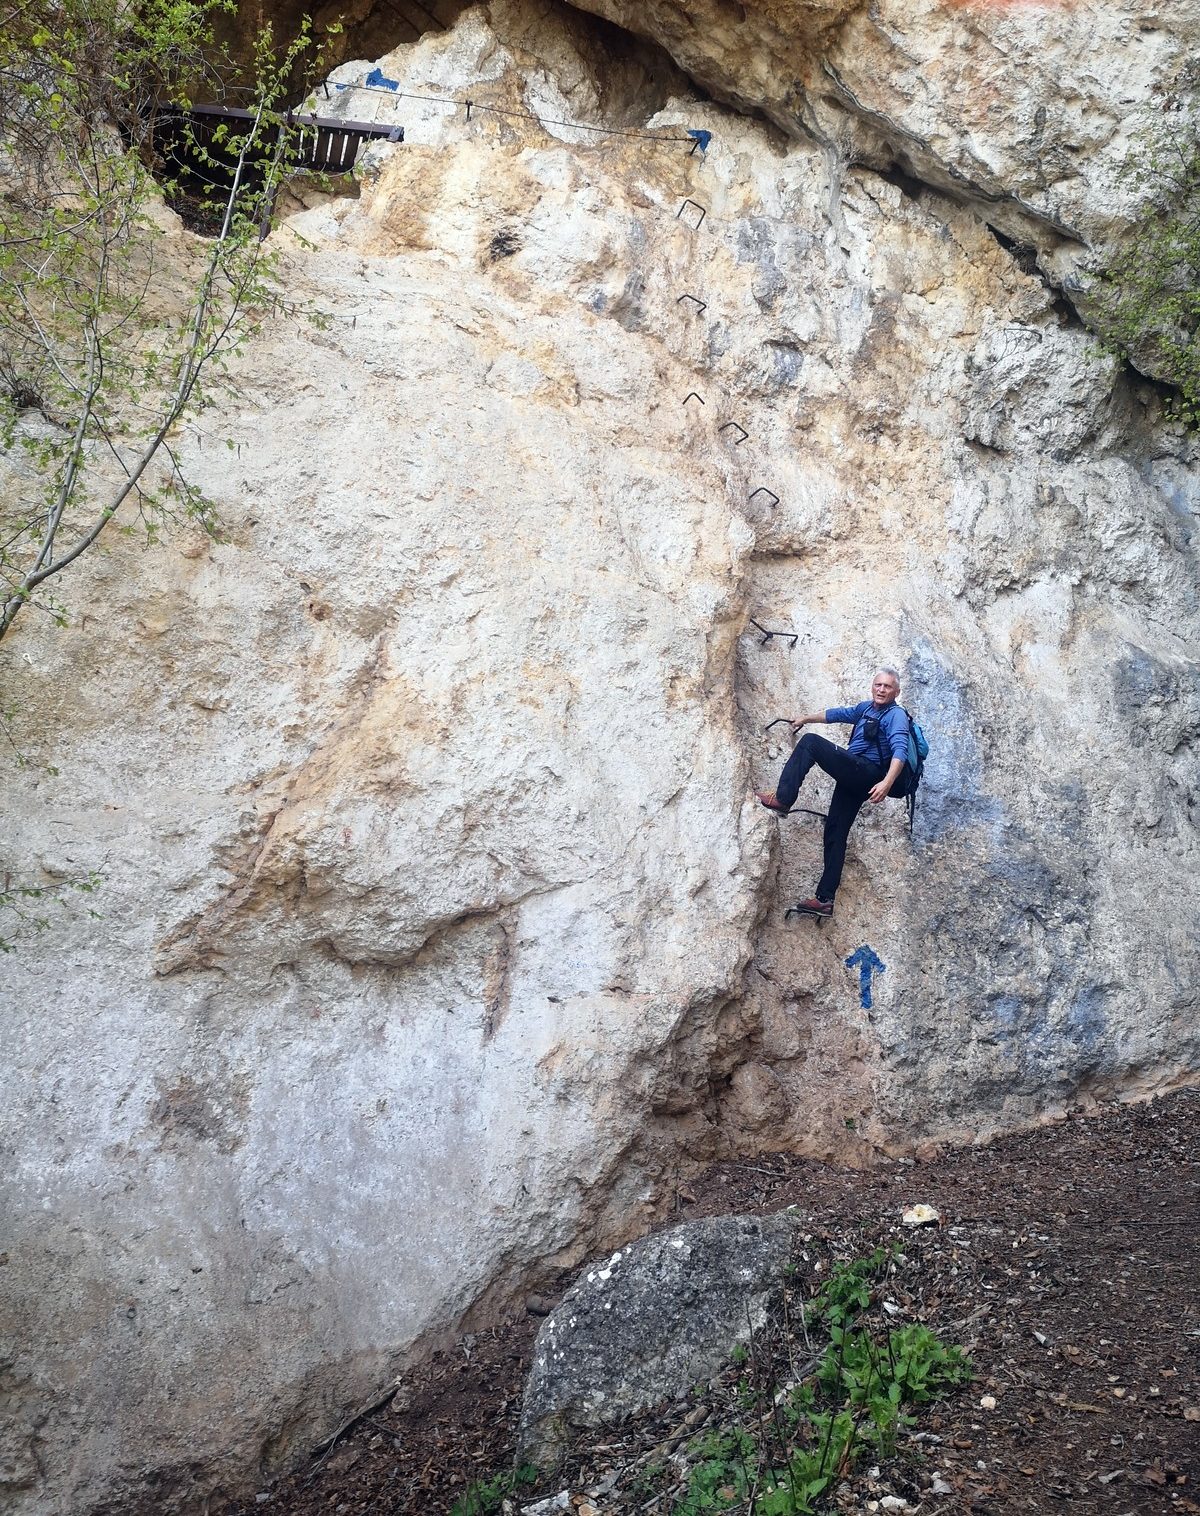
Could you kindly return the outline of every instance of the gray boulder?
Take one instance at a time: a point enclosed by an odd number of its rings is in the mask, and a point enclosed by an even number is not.
[[[612,1423],[678,1395],[724,1366],[733,1347],[763,1325],[771,1309],[780,1302],[794,1231],[787,1215],[718,1217],[686,1224],[638,1241],[583,1272],[539,1330],[523,1404],[518,1457],[546,1469],[560,1462],[570,1429]]]

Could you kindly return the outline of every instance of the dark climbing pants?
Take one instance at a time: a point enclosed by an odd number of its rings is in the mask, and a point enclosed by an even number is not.
[[[832,776],[836,782],[824,829],[824,869],[815,891],[817,898],[832,903],[841,880],[849,831],[871,788],[885,776],[887,767],[858,754],[852,754],[826,739],[810,733],[802,736],[785,765],[776,789],[776,798],[781,807],[789,810],[795,803],[802,783],[814,763]]]

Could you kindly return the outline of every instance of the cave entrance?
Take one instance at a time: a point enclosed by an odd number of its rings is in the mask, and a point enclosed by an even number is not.
[[[316,9],[300,0],[256,0],[253,4],[237,6],[236,14],[220,18],[215,27],[219,38],[250,82],[255,40],[268,26],[281,46],[298,34],[303,16],[313,16],[313,35],[321,54],[321,69],[325,73],[350,59],[379,59],[397,47],[418,41],[429,32],[446,32],[474,0],[358,0],[324,5]],[[296,85],[299,93],[314,81],[297,78]]]
[[[379,56],[398,45],[419,40],[427,31],[447,31],[472,0],[431,0],[426,4],[419,0],[373,0],[364,9],[366,13],[361,22],[353,23],[346,17],[346,31],[354,43],[346,57],[362,56],[372,57],[377,55],[373,49],[377,39]]]
[[[169,107],[156,112],[148,132],[156,177],[166,185],[168,201],[191,230],[207,236],[219,231],[252,114],[243,107],[251,95],[257,39],[269,27],[280,51],[295,37],[311,8],[300,0],[257,0],[215,20],[214,38],[232,67],[219,100],[184,109]],[[447,32],[472,0],[353,0],[349,6],[328,4],[317,11],[313,20],[314,50],[298,61],[289,91],[294,99],[309,93],[319,80],[313,77],[314,56],[322,77],[347,60],[380,57],[431,32]],[[403,141],[403,128],[315,114],[289,114],[286,124],[270,129],[240,170],[247,195],[257,194],[281,151],[296,169],[327,175],[348,173],[364,143],[375,138]],[[269,202],[263,205],[264,231],[272,209]]]

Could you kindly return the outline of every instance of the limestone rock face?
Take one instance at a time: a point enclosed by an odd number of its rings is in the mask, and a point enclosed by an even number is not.
[[[118,536],[64,581],[75,619],[63,632],[28,618],[3,648],[0,677],[29,763],[9,770],[4,868],[36,882],[101,872],[100,919],[69,909],[2,963],[11,1095],[6,1105],[5,1437],[1,1474],[17,1512],[200,1508],[205,1493],[277,1471],[373,1396],[419,1346],[563,1267],[642,1234],[695,1164],[782,1147],[852,1162],[1044,1120],[1085,1099],[1166,1089],[1200,1067],[1194,979],[1197,832],[1192,798],[1200,726],[1194,445],[1161,423],[1158,397],[1103,356],[1069,309],[958,200],[844,163],[832,180],[828,149],[688,95],[676,67],[644,45],[605,50],[577,14],[499,0],[416,44],[337,70],[326,109],[405,124],[408,141],[370,149],[354,196],[310,195],[273,237],[286,304],[248,344],[233,397],[179,439],[188,474],[219,505],[224,535],[147,551]],[[877,663],[894,664],[934,744],[912,839],[894,801],[858,821],[833,924],[784,923],[781,907],[814,887],[821,823],[773,819],[749,798],[786,756],[774,718],[862,698]],[[795,38],[833,52],[870,14],[812,7]],[[1010,25],[1044,28],[1043,78],[1069,13],[1028,7]],[[866,945],[883,966],[867,984],[847,961]],[[1156,44],[1164,57],[1186,44],[1187,16]],[[814,776],[800,803],[824,810],[829,782]],[[397,89],[357,89],[375,66]]]
[[[1150,142],[1169,143],[1177,120],[1194,107],[1200,42],[1200,6],[1189,2],[1166,11],[1131,0],[1093,7],[1062,0],[1032,6],[995,0],[886,0],[815,5],[756,0],[580,0],[588,8],[662,44],[691,76],[741,107],[760,110],[792,137],[816,142],[825,150],[833,203],[845,164],[859,162],[897,169],[975,208],[991,225],[1033,250],[1046,274],[1076,299],[1090,262],[1127,233],[1151,188],[1121,174],[1127,159],[1143,156]]]
[[[733,1348],[761,1328],[781,1298],[795,1230],[786,1215],[770,1217],[731,1216],[711,1218],[662,1231],[594,1263],[580,1275],[539,1330],[524,1396],[517,1457],[544,1469],[560,1461],[570,1428],[611,1424],[687,1392],[693,1384],[724,1367]]]

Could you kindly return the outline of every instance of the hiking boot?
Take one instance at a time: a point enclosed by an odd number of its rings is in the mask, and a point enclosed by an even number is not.
[[[755,798],[766,808],[782,815],[789,814],[790,809],[779,804],[774,792],[763,792],[755,791]]]
[[[814,896],[801,900],[790,908],[790,912],[823,919],[831,918],[833,911],[833,903],[824,901]]]

